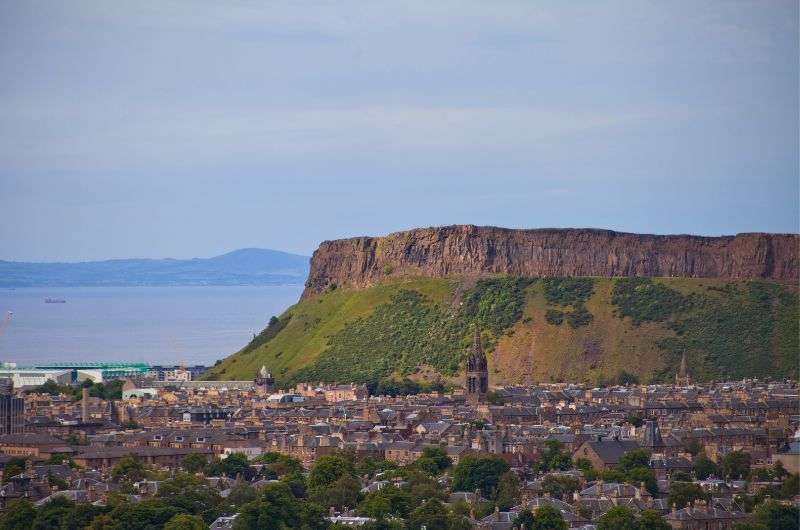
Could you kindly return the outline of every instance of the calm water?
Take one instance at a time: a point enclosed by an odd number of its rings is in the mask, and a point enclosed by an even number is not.
[[[15,362],[21,365],[57,361],[140,361],[152,363],[174,364],[179,357],[183,362],[208,364],[239,349],[265,326],[270,316],[278,314],[298,300],[302,285],[287,286],[197,287],[140,287],[34,288],[0,289],[0,322],[8,310],[13,312],[12,320],[0,337],[0,360]],[[45,304],[44,298],[66,299],[66,304]]]

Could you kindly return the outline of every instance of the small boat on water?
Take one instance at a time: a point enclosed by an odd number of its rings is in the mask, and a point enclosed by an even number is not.
[[[66,303],[66,300],[62,299],[49,298],[45,298],[45,303],[52,304],[61,304]]]

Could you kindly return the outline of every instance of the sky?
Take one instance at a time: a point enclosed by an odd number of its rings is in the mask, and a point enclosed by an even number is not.
[[[798,171],[798,6],[796,0],[574,1],[274,1],[138,0],[134,2],[5,0],[0,9],[0,259],[36,261],[211,256],[242,247],[261,247],[310,254],[322,240],[457,223],[517,227],[594,227],[636,232],[716,235],[755,231],[797,232],[800,224]]]

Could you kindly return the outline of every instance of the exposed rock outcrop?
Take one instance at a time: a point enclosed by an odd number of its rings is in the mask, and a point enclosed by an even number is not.
[[[743,279],[760,278],[797,283],[800,273],[800,236],[796,234],[745,233],[734,236],[706,237],[687,235],[646,235],[591,229],[511,229],[465,225],[445,227],[417,229],[390,234],[384,237],[363,237],[323,242],[313,254],[310,271],[303,296],[307,297],[322,291],[332,284],[342,287],[368,287],[390,276],[415,275],[435,277],[505,274],[526,277],[557,276],[625,277],[630,276]]]

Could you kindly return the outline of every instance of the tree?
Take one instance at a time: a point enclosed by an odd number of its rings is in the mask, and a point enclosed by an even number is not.
[[[447,495],[439,483],[434,480],[428,475],[419,472],[409,471],[406,478],[407,482],[406,488],[410,496],[412,506],[419,506],[427,500],[434,498],[443,501],[447,500]]]
[[[628,508],[621,506],[614,506],[599,518],[597,526],[597,530],[638,530],[639,526],[633,513]]]
[[[282,483],[271,483],[263,488],[260,496],[257,500],[243,505],[233,525],[233,530],[279,530],[300,528],[312,530],[324,530],[328,525],[324,518],[324,510],[315,504],[295,498],[286,484]]]
[[[116,524],[114,520],[107,514],[96,516],[86,528],[86,530],[116,530]]]
[[[566,475],[547,475],[542,482],[542,490],[547,493],[552,497],[570,502],[573,494],[579,487],[579,481],[574,477]]]
[[[716,464],[706,456],[705,452],[701,452],[693,459],[693,470],[697,479],[700,480],[704,480],[709,477],[719,475],[719,471]]]
[[[207,530],[208,527],[201,517],[194,515],[178,514],[174,516],[164,525],[163,530]]]
[[[343,475],[330,485],[326,486],[318,486],[311,489],[310,496],[315,502],[324,507],[335,507],[339,509],[354,507],[358,504],[360,496],[361,484],[359,480],[353,476]]]
[[[108,515],[116,524],[111,528],[117,528],[127,530],[150,530],[154,528],[160,528],[173,517],[179,513],[183,513],[181,509],[167,504],[162,499],[148,499],[138,503],[122,502],[117,505]]]
[[[11,457],[8,461],[3,468],[3,478],[6,482],[10,478],[18,475],[22,473],[25,469],[26,463],[26,459],[22,457]]]
[[[358,512],[363,515],[369,517],[378,518],[390,516],[394,516],[404,518],[408,517],[412,507],[411,496],[409,492],[392,486],[387,486],[375,492],[369,493],[358,506]]]
[[[759,523],[755,523],[751,521],[746,521],[748,522],[744,522],[736,523],[732,528],[732,530],[770,530],[764,525]]]
[[[785,468],[782,462],[779,460],[775,462],[773,468],[775,477],[779,480],[784,480],[782,479],[790,474]]]
[[[355,477],[354,468],[353,463],[339,455],[327,455],[319,458],[311,470],[308,477],[308,486],[312,488],[327,487],[343,476]]]
[[[255,463],[261,463],[265,464],[268,471],[268,475],[276,477],[281,477],[292,474],[302,473],[304,470],[301,462],[294,458],[279,453],[269,452],[261,455],[255,459]]]
[[[638,467],[631,469],[625,474],[628,481],[634,484],[639,484],[644,483],[645,487],[650,494],[655,496],[659,493],[658,484],[655,473],[652,469],[645,467]]]
[[[388,516],[391,512],[391,505],[390,501],[387,497],[380,495],[380,491],[370,493],[362,500],[357,509],[359,515],[379,519]]]
[[[514,472],[509,471],[502,474],[499,478],[496,499],[496,503],[500,510],[505,511],[519,503],[520,495],[520,481],[518,477]]]
[[[562,450],[562,444],[556,440],[549,440],[544,443],[539,461],[540,467],[543,471],[562,470],[566,470],[570,469],[572,464],[570,456],[568,452]]]
[[[519,512],[519,514],[515,518],[512,523],[515,528],[519,528],[523,530],[533,530],[535,521],[532,511],[526,508]]]
[[[258,496],[256,489],[248,483],[244,482],[236,482],[231,488],[231,490],[225,500],[226,505],[236,509],[248,503],[256,500]]]
[[[599,476],[602,480],[607,482],[622,483],[628,480],[626,474],[618,469],[607,469],[600,472]]]
[[[690,474],[683,471],[674,471],[670,477],[671,481],[682,482],[692,482],[692,477]]]
[[[356,476],[362,476],[366,475],[371,478],[375,476],[376,473],[397,468],[397,464],[386,460],[382,458],[368,456],[359,460],[356,465]]]
[[[644,420],[639,416],[631,414],[629,414],[625,419],[626,422],[637,428],[641,427],[644,423]]]
[[[800,511],[796,506],[786,505],[774,500],[768,500],[754,509],[752,516],[752,521],[757,524],[761,524],[770,530],[796,530],[798,527],[798,520],[800,520]]]
[[[783,482],[780,489],[780,494],[781,498],[788,499],[800,494],[800,474],[789,474]]]
[[[690,439],[685,445],[685,450],[689,453],[694,457],[698,456],[703,450],[703,446],[701,442],[697,439]]]
[[[639,384],[639,378],[635,375],[629,372],[622,368],[617,375],[617,384],[622,386],[637,385]]]
[[[531,526],[531,530],[567,530],[568,526],[559,510],[552,506],[548,505],[545,505],[538,508],[535,513],[533,519],[533,525]]]
[[[190,453],[184,457],[181,463],[182,468],[187,472],[193,474],[204,471],[208,463],[206,455],[199,453]]]
[[[574,467],[582,471],[586,480],[591,481],[596,479],[598,473],[593,467],[592,463],[589,459],[585,458],[577,458],[574,462]]]
[[[32,503],[26,499],[20,499],[12,502],[0,517],[0,530],[29,530],[36,515],[36,511]]]
[[[418,466],[425,471],[425,467],[432,471],[431,475],[437,475],[442,471],[448,468],[452,465],[452,461],[443,447],[428,447],[423,450],[423,454],[416,462],[418,465],[423,460],[423,465]]]
[[[75,503],[64,497],[59,496],[52,499],[38,508],[36,515],[31,526],[32,530],[48,530],[54,528],[60,528],[62,520],[66,519],[67,515],[75,508]]]
[[[652,509],[646,509],[640,512],[639,523],[639,530],[671,530],[671,527],[664,517],[657,511]]]
[[[667,505],[671,506],[675,505],[679,509],[686,507],[688,504],[693,503],[698,500],[709,500],[708,495],[701,486],[693,483],[683,482],[671,482]]]
[[[724,456],[721,461],[721,468],[723,476],[727,478],[736,480],[745,479],[748,477],[750,471],[751,459],[750,454],[742,451],[732,451]]]
[[[223,459],[216,459],[209,464],[206,471],[210,475],[221,475],[233,478],[240,476],[249,481],[254,476],[254,471],[251,467],[246,455],[242,453],[232,453]]]
[[[411,512],[408,521],[408,526],[410,530],[421,530],[424,526],[426,530],[448,530],[448,511],[442,502],[436,499],[430,499]]]
[[[617,466],[621,471],[626,472],[634,468],[640,467],[649,468],[650,462],[650,455],[645,449],[636,449],[627,452],[621,456],[618,466]]]
[[[452,486],[455,491],[473,491],[478,488],[486,498],[494,498],[500,475],[510,470],[508,465],[503,459],[493,456],[478,457],[474,456],[466,456],[460,460],[459,464],[454,468]]]
[[[87,503],[77,503],[65,516],[61,522],[61,530],[85,530],[95,518],[110,511],[112,508],[105,506],[97,506]]]
[[[210,486],[206,480],[197,477],[186,473],[179,473],[172,478],[163,482],[159,488],[157,496],[171,506],[177,507],[189,514],[201,516],[208,524],[218,517],[219,513],[218,507],[222,499],[215,489]]]
[[[143,480],[146,475],[146,467],[136,455],[132,454],[128,454],[122,458],[112,469],[111,474],[115,482],[120,483],[131,483]]]

